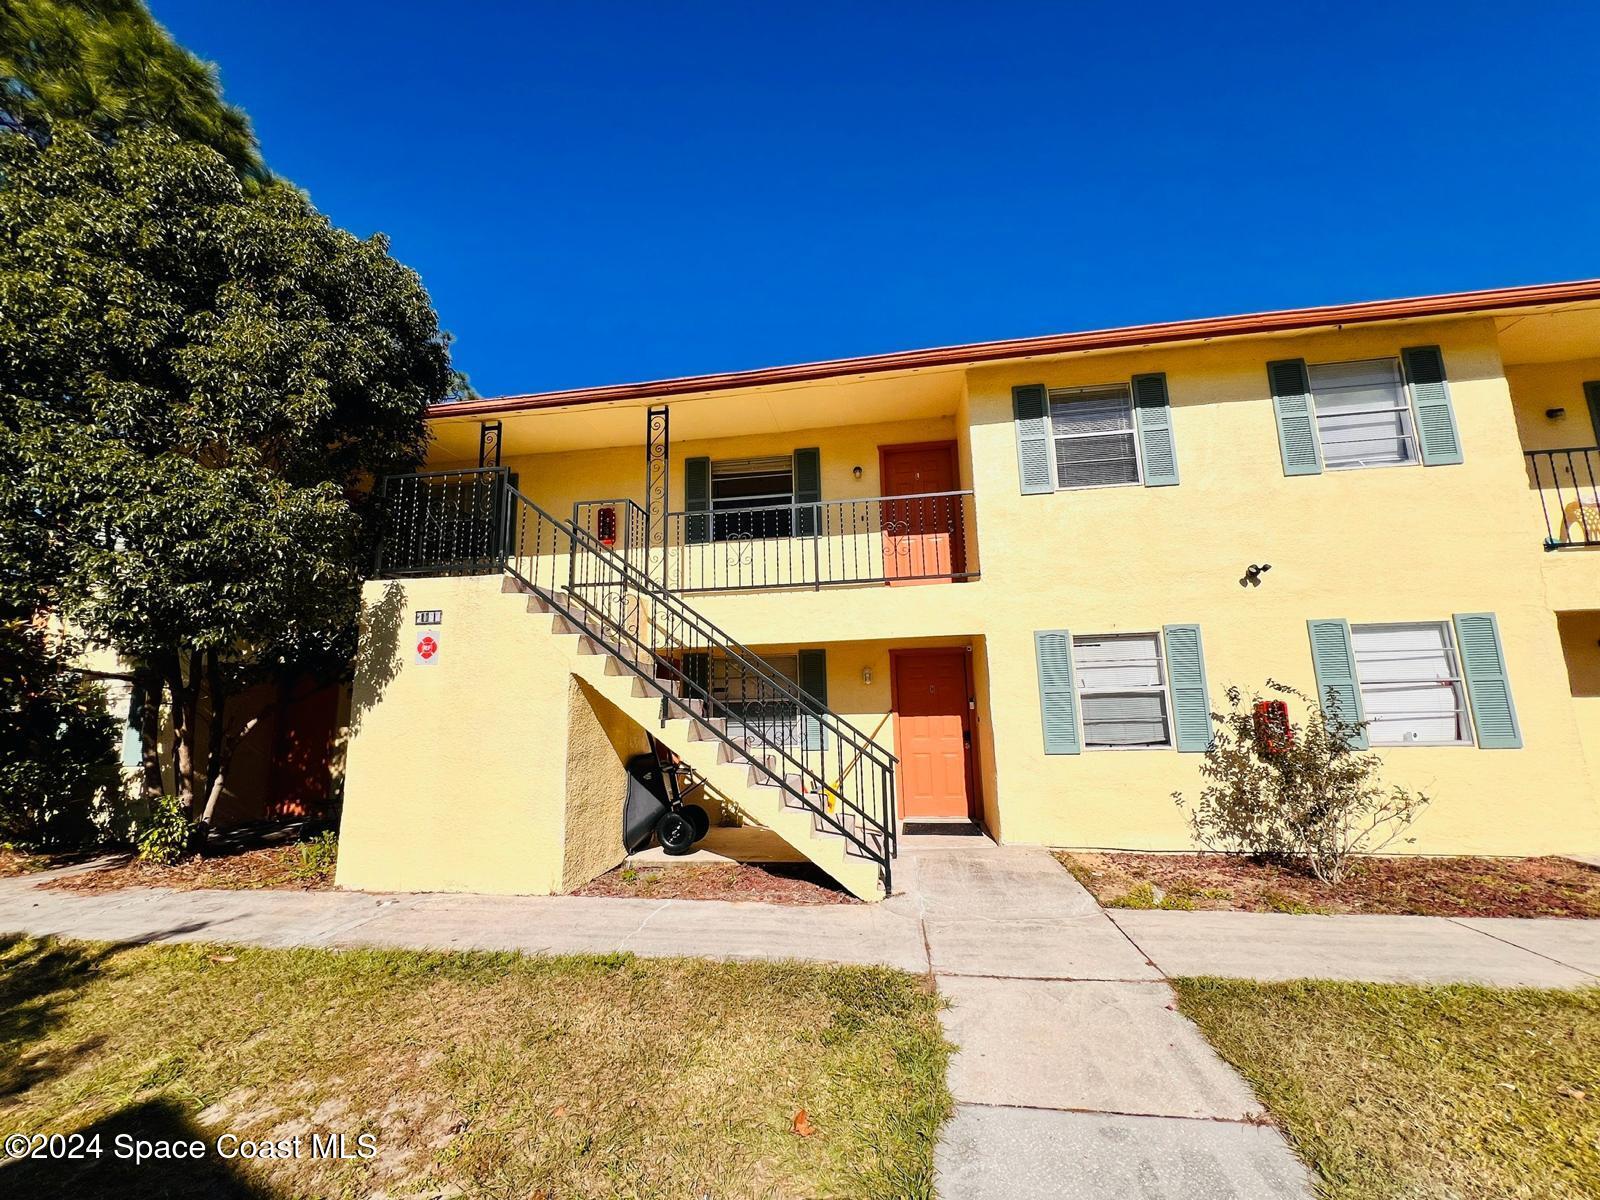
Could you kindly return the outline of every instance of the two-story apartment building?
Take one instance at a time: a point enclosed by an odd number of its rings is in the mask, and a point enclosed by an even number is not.
[[[429,474],[384,483],[391,528],[366,603],[348,758],[339,882],[374,889],[551,892],[574,887],[623,858],[624,762],[653,748],[696,786],[714,824],[702,844],[735,855],[804,854],[863,896],[881,896],[904,822],[970,821],[1001,842],[1175,850],[1193,848],[1174,791],[1193,793],[1223,689],[1282,680],[1320,697],[1333,688],[1362,719],[1389,778],[1434,799],[1412,831],[1414,852],[1520,854],[1600,849],[1600,493],[1600,280],[1107,330],[451,405],[435,409]]]

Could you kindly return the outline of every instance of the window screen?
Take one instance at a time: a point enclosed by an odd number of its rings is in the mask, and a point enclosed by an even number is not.
[[[1377,745],[1431,744],[1435,745],[1471,743],[1472,737],[1456,651],[1448,622],[1351,626],[1352,642],[1370,743]]]
[[[1158,634],[1139,634],[1074,637],[1073,654],[1086,748],[1161,747],[1171,745],[1165,681]]]
[[[1309,378],[1314,398],[1318,435],[1325,465],[1330,469],[1406,464],[1417,462],[1417,449],[1411,421],[1410,408],[1398,360],[1385,358],[1352,362],[1309,365]]]
[[[790,537],[793,531],[794,509],[793,461],[789,456],[768,458],[714,461],[711,466],[712,539],[717,540]]]
[[[1050,409],[1058,488],[1087,488],[1140,482],[1140,473],[1129,387],[1117,386],[1051,391]]]

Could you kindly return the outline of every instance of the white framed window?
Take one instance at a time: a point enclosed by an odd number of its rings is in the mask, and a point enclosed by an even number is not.
[[[1374,745],[1472,745],[1473,735],[1457,652],[1449,621],[1419,623],[1351,625],[1351,634],[1362,704],[1368,724],[1368,739]]]
[[[1085,749],[1126,749],[1171,747],[1172,742],[1168,700],[1160,633],[1080,635],[1073,638],[1073,660]]]
[[[1366,360],[1308,365],[1308,376],[1313,398],[1317,432],[1325,467],[1329,470],[1415,464],[1420,462],[1408,394],[1398,359],[1380,358]]]
[[[1048,392],[1057,489],[1077,489],[1136,484],[1143,480],[1133,420],[1133,402],[1128,384],[1053,390]]]
[[[792,456],[713,461],[710,466],[711,537],[713,541],[754,538],[786,538],[792,536],[794,519],[794,473]]]

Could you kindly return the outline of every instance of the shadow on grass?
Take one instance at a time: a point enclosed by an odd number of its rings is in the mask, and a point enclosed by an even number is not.
[[[137,943],[149,942],[202,928],[192,925],[151,932],[129,943],[101,946],[58,942],[51,938],[32,939],[13,934],[0,934],[0,1101],[12,1097],[68,1070],[96,1050],[103,1039],[91,1039],[67,1048],[35,1048],[65,1021],[69,1008],[102,973],[107,963]]]
[[[272,1200],[278,1193],[241,1175],[236,1161],[220,1157],[210,1136],[167,1100],[154,1100],[135,1104],[80,1130],[55,1132],[82,1135],[81,1146],[93,1146],[98,1137],[99,1155],[73,1160],[34,1158],[0,1161],[0,1196],[103,1200]],[[173,1145],[199,1143],[203,1153],[197,1157],[136,1160],[131,1156],[138,1143]]]

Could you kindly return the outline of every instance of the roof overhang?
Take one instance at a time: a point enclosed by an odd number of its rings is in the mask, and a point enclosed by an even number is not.
[[[671,397],[944,367],[954,367],[1082,352],[1278,333],[1355,324],[1500,313],[1588,301],[1600,301],[1600,278],[1578,281],[1256,313],[950,346],[732,372],[503,397],[431,406],[429,419],[477,417],[596,404],[647,401]]]

